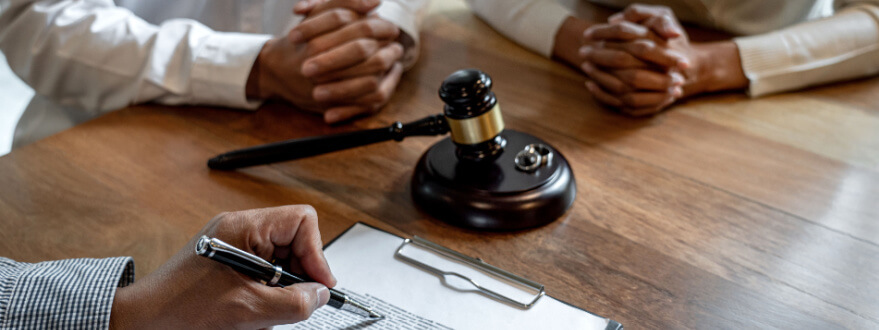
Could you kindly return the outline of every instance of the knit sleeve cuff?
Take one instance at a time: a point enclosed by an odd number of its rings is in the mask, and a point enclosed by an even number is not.
[[[879,54],[879,32],[876,17],[864,8],[849,8],[829,18],[807,22],[783,30],[761,35],[735,38],[740,54],[743,71],[750,82],[748,93],[752,98],[837,81],[851,79],[875,73],[879,70],[879,63],[876,59]]]
[[[521,43],[528,48],[546,57],[551,57],[553,53],[553,49],[556,35],[567,17],[572,15],[568,9],[556,2],[548,2],[540,10],[525,14],[523,14],[529,16],[521,21],[530,23],[517,26],[517,33],[520,37]]]

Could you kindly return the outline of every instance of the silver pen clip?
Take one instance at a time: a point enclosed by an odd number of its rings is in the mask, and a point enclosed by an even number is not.
[[[274,272],[273,278],[265,284],[272,286],[276,285],[282,274],[281,266],[277,266],[259,257],[235,247],[216,238],[211,238],[203,235],[196,244],[196,252],[198,255],[205,256],[209,258],[213,258],[215,254],[231,256],[250,261],[257,265],[264,267],[268,271]]]

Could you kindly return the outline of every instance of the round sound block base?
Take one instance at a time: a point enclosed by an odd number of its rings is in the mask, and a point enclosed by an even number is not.
[[[556,220],[570,208],[576,194],[576,184],[568,161],[556,150],[549,147],[552,152],[551,161],[528,173],[518,169],[515,163],[516,155],[527,146],[533,144],[549,145],[534,136],[511,130],[504,130],[501,136],[507,141],[504,150],[496,159],[478,162],[460,160],[455,156],[456,146],[448,137],[430,148],[421,158],[416,166],[411,184],[413,199],[421,209],[440,220],[461,227],[489,231],[513,231],[540,226]]]

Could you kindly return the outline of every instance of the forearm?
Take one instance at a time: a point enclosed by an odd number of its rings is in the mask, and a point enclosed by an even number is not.
[[[284,99],[285,93],[308,93],[308,91],[289,90],[291,86],[280,80],[285,77],[277,77],[277,70],[271,68],[280,67],[282,62],[289,61],[292,54],[285,52],[275,50],[280,47],[293,45],[284,45],[285,39],[270,39],[262,47],[252,65],[246,81],[245,92],[247,98],[264,100],[273,99]],[[280,74],[292,76],[294,74],[286,71]]]
[[[684,95],[693,95],[702,93],[745,89],[748,85],[748,81],[742,69],[739,51],[735,43],[731,41],[693,44],[692,49],[693,62],[699,63],[688,75],[688,80],[684,87]]]
[[[584,32],[591,24],[572,16],[568,16],[562,24],[555,35],[552,53],[553,56],[562,60],[571,65],[578,67],[582,61],[579,50],[582,44]]]
[[[110,110],[128,105],[136,94],[136,83],[132,81],[141,74],[147,58],[140,49],[147,47],[156,31],[155,27],[140,21],[128,19],[129,13],[106,2],[90,1],[74,2],[34,1],[9,1],[0,14],[0,46],[14,72],[38,93],[63,104],[95,111]],[[126,23],[141,33],[135,37],[121,37],[113,27],[123,25],[119,23]],[[106,53],[110,47],[119,51],[114,54]],[[124,58],[112,55],[125,54]]]
[[[243,90],[250,66],[264,39],[237,34],[217,33],[194,21],[182,20],[169,21],[159,26],[152,25],[137,17],[126,9],[117,7],[110,1],[35,1],[13,0],[0,14],[0,48],[6,55],[12,70],[39,93],[63,105],[73,106],[98,113],[123,107],[133,103],[154,102],[173,104],[189,104],[196,103],[233,106],[248,106]]]

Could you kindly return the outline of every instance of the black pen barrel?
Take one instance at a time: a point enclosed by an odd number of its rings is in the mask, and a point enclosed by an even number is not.
[[[241,258],[237,256],[220,252],[218,252],[209,256],[210,259],[213,259],[227,265],[237,271],[243,274],[258,280],[269,282],[274,274],[267,273],[266,269],[255,264],[252,261]]]
[[[330,289],[330,298],[327,304],[328,305],[335,308],[341,308],[346,300],[347,298],[345,295],[340,292],[333,289]]]

